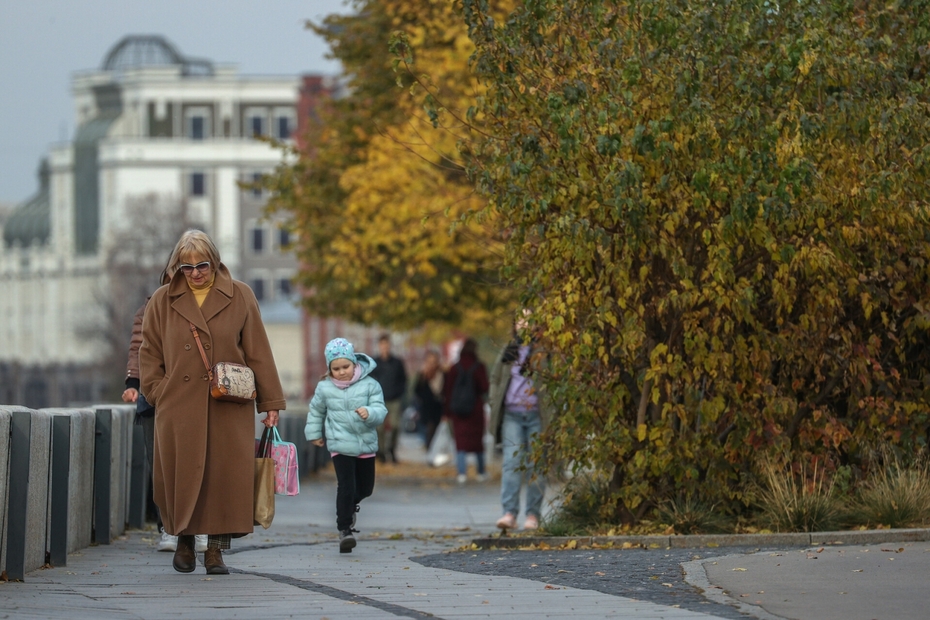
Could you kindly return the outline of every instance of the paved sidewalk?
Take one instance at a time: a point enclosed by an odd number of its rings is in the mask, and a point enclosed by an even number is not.
[[[789,546],[762,550],[743,548],[674,549],[473,550],[470,541],[492,533],[499,513],[499,482],[456,484],[451,467],[426,480],[380,476],[373,497],[363,502],[358,521],[359,545],[352,554],[339,554],[334,529],[335,480],[330,473],[305,481],[297,498],[279,498],[274,526],[233,542],[233,549],[224,555],[233,575],[208,577],[201,566],[193,574],[177,574],[171,567],[172,554],[154,552],[155,533],[134,531],[108,545],[95,546],[69,556],[68,566],[31,572],[24,583],[0,583],[0,618],[142,619],[173,618],[480,618],[485,617],[678,619],[735,618],[926,618],[930,600],[923,583],[930,568],[930,544],[918,542],[815,547]],[[404,458],[415,459],[419,455],[409,444]]]

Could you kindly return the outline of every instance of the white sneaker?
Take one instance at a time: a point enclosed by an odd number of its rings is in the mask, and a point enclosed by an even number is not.
[[[161,537],[156,547],[157,551],[164,552],[173,552],[177,550],[178,537],[169,534],[164,531],[164,528],[160,528]]]
[[[195,552],[205,552],[208,547],[208,535],[195,535]]]
[[[456,478],[456,480],[459,485],[463,485],[467,482],[467,478],[466,474],[458,474]]]
[[[486,482],[489,478],[488,474],[484,473],[482,474],[478,474],[476,478],[478,483],[482,483]]]

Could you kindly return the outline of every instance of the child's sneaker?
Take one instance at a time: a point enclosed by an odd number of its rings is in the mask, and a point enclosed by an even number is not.
[[[462,485],[466,484],[467,480],[467,475],[465,474],[458,474],[456,478],[457,484]]]
[[[360,505],[356,504],[354,508],[354,513],[353,511],[352,518],[351,529],[354,530],[357,520],[357,515],[360,510]]]
[[[165,532],[164,528],[160,528],[161,536],[156,548],[157,551],[166,552],[175,552],[177,548],[178,537],[169,534]]]
[[[339,549],[340,553],[351,553],[352,549],[356,546],[356,539],[354,538],[352,529],[347,529],[339,532]]]
[[[484,473],[479,473],[476,478],[477,482],[482,483],[486,482],[489,478],[488,474]]]
[[[195,535],[195,552],[205,552],[208,547],[208,535]]]
[[[516,529],[516,519],[514,515],[508,512],[506,513],[496,522],[496,526],[500,529],[504,530],[509,529]]]

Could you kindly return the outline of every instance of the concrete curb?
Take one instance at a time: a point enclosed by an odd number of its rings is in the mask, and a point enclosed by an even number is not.
[[[896,542],[930,541],[930,528],[911,528],[905,529],[860,530],[829,532],[799,533],[745,534],[683,535],[663,536],[582,536],[572,537],[518,536],[514,537],[502,536],[477,538],[472,540],[474,549],[505,549],[534,548],[567,549],[591,547],[606,548],[693,548],[809,546],[813,545],[868,544]]]

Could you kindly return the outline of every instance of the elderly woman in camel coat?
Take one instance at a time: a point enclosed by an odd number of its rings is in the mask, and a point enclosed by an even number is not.
[[[146,308],[143,323],[143,343],[140,350],[142,392],[156,409],[154,452],[153,493],[167,533],[180,536],[172,565],[180,572],[192,572],[196,566],[194,534],[208,534],[208,547],[203,560],[209,574],[229,574],[220,550],[230,548],[230,539],[253,532],[254,434],[255,409],[266,413],[265,426],[277,425],[278,411],[286,406],[276,367],[254,294],[246,284],[232,279],[210,237],[200,231],[188,231],[181,237],[168,264],[177,271],[168,284],[156,290]],[[209,364],[232,362],[249,366],[255,373],[257,402],[242,404],[212,399],[206,369],[191,329],[191,322],[197,327]]]

